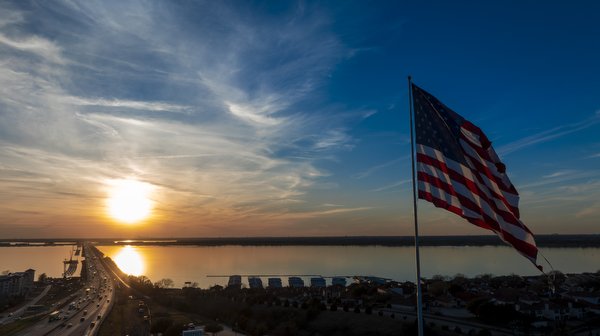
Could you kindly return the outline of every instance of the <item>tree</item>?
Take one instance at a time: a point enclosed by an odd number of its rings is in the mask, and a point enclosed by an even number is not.
[[[444,281],[433,281],[433,282],[429,284],[427,290],[431,295],[436,297],[441,295],[445,293],[448,289],[448,284]]]
[[[154,333],[163,333],[170,328],[173,324],[173,320],[169,318],[166,318],[162,317],[164,318],[159,318],[154,320],[151,327],[151,332]]]
[[[41,273],[38,277],[38,281],[41,283],[45,283],[47,278],[47,277],[46,273]]]
[[[442,275],[436,274],[437,275],[433,275],[432,278],[433,281],[444,281],[448,278]]]
[[[489,301],[489,299],[482,297],[478,297],[480,298],[475,298],[468,302],[466,306],[467,309],[472,313],[477,316],[479,315],[479,310],[482,304],[490,302]]]
[[[155,287],[158,288],[164,288],[162,289],[170,288],[174,287],[174,282],[172,279],[168,278],[163,278],[154,284]]]
[[[218,324],[213,322],[214,323],[210,323],[205,326],[204,330],[207,332],[213,333],[222,331],[223,329],[223,327],[222,326]]]

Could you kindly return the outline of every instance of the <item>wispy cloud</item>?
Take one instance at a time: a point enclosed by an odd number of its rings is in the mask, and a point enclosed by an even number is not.
[[[270,216],[272,217],[279,218],[284,218],[288,220],[297,219],[302,219],[317,218],[321,217],[341,214],[346,213],[350,213],[370,210],[374,208],[371,207],[357,207],[353,208],[341,208],[328,210],[316,211],[293,212],[289,212]]]
[[[93,99],[78,97],[65,97],[65,103],[70,103],[74,105],[87,106],[93,106],[115,108],[138,109],[136,110],[155,111],[184,112],[191,109],[189,106],[185,106],[160,102],[124,100],[116,99]]]
[[[0,156],[4,168],[0,172],[0,191],[10,190],[11,197],[1,197],[4,222],[15,221],[27,226],[39,220],[39,215],[18,213],[33,195],[42,199],[32,211],[44,213],[54,221],[83,223],[76,230],[87,230],[106,220],[103,213],[104,184],[107,179],[133,177],[155,186],[156,218],[179,224],[200,220],[213,223],[230,223],[249,218],[260,224],[260,218],[273,215],[289,218],[312,218],[370,209],[366,207],[323,209],[320,205],[297,207],[310,189],[335,183],[322,180],[331,174],[318,166],[319,160],[331,160],[337,151],[351,149],[355,142],[348,126],[374,114],[372,110],[348,113],[340,106],[305,107],[306,103],[319,98],[319,88],[346,53],[342,44],[329,28],[329,18],[319,11],[308,13],[294,9],[279,19],[266,20],[219,2],[204,4],[205,20],[187,19],[185,5],[133,1],[125,3],[107,1],[59,2],[50,5],[42,3],[31,11],[9,8],[0,14]],[[39,16],[53,30],[47,33],[35,27]],[[74,19],[68,23],[54,15],[59,12]]]
[[[245,121],[258,124],[259,125],[274,126],[280,123],[281,121],[269,115],[277,111],[268,111],[270,110],[269,106],[264,106],[259,108],[255,108],[250,106],[244,106],[239,104],[235,104],[230,102],[226,102],[229,111],[235,116]]]
[[[586,217],[599,216],[600,214],[600,202],[596,202],[591,205],[582,209],[575,214],[576,219],[577,218],[581,218]]]
[[[587,157],[588,158],[600,158],[600,153],[597,153],[593,154]]]
[[[352,148],[351,137],[347,133],[340,129],[333,129],[327,131],[322,137],[315,142],[314,146],[317,150],[321,150],[339,147]]]
[[[562,171],[547,175],[542,177],[542,179],[537,181],[525,184],[520,185],[517,189],[529,189],[543,187],[550,185],[558,185],[570,181],[593,178],[600,176],[600,172],[592,170],[571,170],[567,171]]]
[[[56,63],[63,63],[64,60],[61,54],[61,49],[49,40],[38,36],[33,36],[17,39],[13,39],[0,33],[0,45],[3,44],[16,51],[28,53],[36,55],[48,61]]]
[[[574,170],[561,170],[547,175],[541,176],[544,178],[554,178],[570,174],[578,173]]]
[[[382,169],[386,168],[395,164],[402,161],[406,160],[410,156],[406,156],[391,160],[387,162],[377,165],[371,167],[352,176],[357,179],[362,179],[366,177],[370,176],[374,173]]]
[[[546,142],[583,130],[592,126],[600,122],[600,115],[596,112],[593,116],[581,121],[556,127],[528,136],[508,144],[498,147],[498,152],[501,156],[505,156],[509,154],[527,147]]]
[[[412,180],[408,179],[410,180],[403,180],[392,183],[391,184],[376,188],[371,190],[373,192],[379,192],[396,188],[411,182]]]

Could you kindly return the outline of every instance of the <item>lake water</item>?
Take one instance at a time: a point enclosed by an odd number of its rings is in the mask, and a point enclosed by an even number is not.
[[[154,282],[164,278],[173,279],[177,287],[183,286],[186,281],[197,282],[203,289],[215,284],[225,285],[228,277],[207,277],[207,275],[262,275],[264,284],[268,275],[281,275],[284,285],[287,284],[287,275],[310,275],[335,276],[372,275],[402,281],[414,281],[414,247],[352,246],[123,246],[97,246],[101,251],[116,261],[120,268],[130,274],[147,276]],[[421,247],[422,276],[429,277],[437,274],[451,276],[461,273],[471,277],[486,273],[497,275],[517,274],[522,275],[539,275],[537,269],[511,248],[502,246],[465,247]],[[62,275],[62,261],[69,256],[71,246],[41,247],[0,247],[0,270],[22,271],[28,268],[36,269],[36,276],[43,272],[55,278]],[[555,269],[568,273],[595,272],[600,269],[600,248],[543,248],[542,252],[552,263]],[[304,276],[306,282],[310,276]],[[548,269],[545,262],[540,262]],[[245,276],[242,281],[247,284]]]
[[[99,246],[100,250],[117,262],[120,268],[126,272],[136,275],[144,274],[155,282],[163,278],[171,278],[179,288],[187,281],[197,282],[203,289],[215,284],[223,285],[227,283],[228,277],[207,277],[207,275],[257,275],[262,277],[265,284],[267,275],[280,275],[285,286],[287,283],[287,275],[353,276],[358,275],[372,275],[402,281],[406,280],[415,281],[414,247],[352,246],[219,246],[215,247],[201,246]],[[505,275],[513,273],[521,275],[540,275],[539,271],[528,261],[509,247],[499,246],[467,247],[421,247],[421,262],[422,276],[429,277],[438,274],[452,276],[459,273],[472,277],[486,273],[497,275]],[[600,269],[600,248],[544,248],[543,252],[556,269],[568,273],[595,272]],[[304,276],[305,283],[310,276]],[[247,284],[245,276],[242,281]]]
[[[67,245],[63,246],[38,246],[0,247],[0,272],[20,272],[30,268],[36,270],[35,277],[37,278],[40,274],[45,273],[50,277],[61,277],[63,273],[63,260],[69,259],[72,249],[72,245]],[[79,264],[76,275],[79,275],[81,264]]]

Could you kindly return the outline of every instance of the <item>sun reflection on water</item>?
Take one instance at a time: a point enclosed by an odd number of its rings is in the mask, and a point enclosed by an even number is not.
[[[143,259],[141,255],[135,247],[127,245],[122,248],[117,254],[114,258],[114,260],[118,267],[125,273],[129,275],[139,276],[143,274],[145,269]]]

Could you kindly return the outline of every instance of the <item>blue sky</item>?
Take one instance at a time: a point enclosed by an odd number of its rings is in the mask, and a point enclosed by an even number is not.
[[[412,227],[407,76],[484,130],[507,166],[508,173],[520,193],[522,220],[536,233],[597,233],[600,216],[600,55],[600,6],[593,3],[535,2],[358,2],[134,1],[60,1],[48,2],[6,1],[0,5],[0,237],[121,236],[411,235]],[[106,200],[112,181],[132,178],[151,187],[152,216],[141,225],[125,226],[106,215]],[[419,201],[421,231],[425,234],[485,234],[452,214]]]

